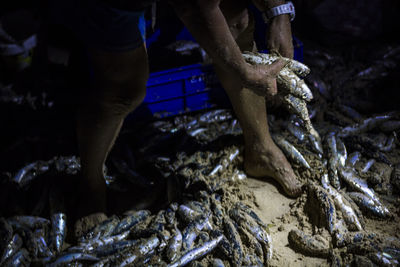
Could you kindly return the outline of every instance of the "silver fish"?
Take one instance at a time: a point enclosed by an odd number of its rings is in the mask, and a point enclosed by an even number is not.
[[[2,266],[6,267],[25,266],[30,266],[30,259],[28,251],[25,249],[23,248],[20,250],[5,261]]]
[[[195,260],[207,254],[213,250],[219,243],[222,239],[223,237],[222,235],[217,237],[217,238],[205,243],[201,246],[193,249],[184,254],[181,258],[167,266],[170,267],[174,267],[183,266],[189,263],[190,262]]]
[[[122,220],[120,222],[115,228],[113,232],[113,235],[117,235],[129,230],[136,225],[143,221],[151,214],[149,211],[145,210],[142,210],[138,211],[133,214],[126,217]]]
[[[304,64],[298,61],[273,54],[260,53],[248,52],[247,51],[242,54],[246,61],[247,61],[254,64],[260,64],[269,65],[271,64],[280,58],[284,59],[287,63],[286,68],[288,68],[294,72],[297,75],[301,77],[305,77],[306,76],[310,73],[310,69]]]
[[[371,253],[369,256],[370,259],[376,264],[378,264],[378,266],[397,266],[399,265],[399,261],[395,259],[388,254],[383,252],[378,252],[376,253]]]
[[[220,161],[220,162],[209,174],[209,176],[212,176],[226,169],[233,161],[239,154],[239,149],[235,148],[234,151],[229,154],[227,158],[223,157]]]
[[[393,150],[394,149],[396,145],[395,143],[396,137],[395,133],[393,133],[388,139],[385,146],[381,147],[380,150],[385,152],[389,152]]]
[[[23,243],[23,241],[21,237],[17,234],[15,234],[8,243],[4,249],[3,253],[1,256],[0,261],[0,265],[15,254],[22,247]]]
[[[66,215],[62,213],[57,213],[52,215],[51,220],[51,246],[56,253],[58,253],[61,251],[66,235]]]
[[[183,221],[187,222],[187,223],[191,222],[195,219],[201,215],[201,213],[196,211],[191,208],[190,208],[187,206],[182,204],[182,205],[179,206],[178,213]]]
[[[191,223],[183,230],[182,235],[182,246],[185,251],[191,248],[198,234],[205,226],[208,222],[210,214],[206,215],[202,215],[202,216]]]
[[[54,261],[47,265],[47,267],[53,267],[64,266],[70,263],[77,261],[84,261],[95,262],[99,260],[100,259],[90,254],[78,253],[68,253],[70,254],[66,254],[59,257]]]
[[[326,142],[328,147],[328,158],[329,156],[328,165],[328,171],[329,177],[331,184],[334,188],[339,189],[340,187],[340,183],[338,175],[339,161],[337,147],[336,136],[336,132],[332,132],[328,134],[326,138]]]
[[[13,229],[12,227],[4,218],[0,217],[0,252],[12,238],[13,236]]]
[[[386,208],[378,204],[370,197],[362,193],[356,192],[349,192],[348,195],[353,199],[355,203],[363,209],[378,217],[385,218],[389,216],[390,214]]]
[[[115,229],[118,224],[119,224],[120,220],[115,216],[113,216],[102,222],[96,226],[91,230],[84,235],[84,236],[78,241],[83,242],[86,240],[93,239],[97,239],[101,237],[106,237],[111,236]]]
[[[361,173],[367,173],[376,161],[374,160],[376,159],[369,159],[371,160],[367,161],[365,165],[361,171]]]
[[[175,233],[171,239],[170,238],[169,244],[167,248],[166,254],[169,261],[172,262],[176,260],[181,249],[182,245],[182,235],[181,231],[177,228],[175,228]]]
[[[197,135],[207,131],[209,130],[206,128],[199,128],[194,130],[193,130],[187,133],[189,134],[189,135],[193,137],[197,136]]]
[[[114,243],[126,239],[129,235],[129,233],[131,232],[127,231],[117,235],[106,237],[101,237],[96,239],[92,239],[84,242],[79,243],[78,247],[84,248],[83,249],[84,252],[89,252],[100,246],[102,246]]]
[[[21,187],[25,187],[27,185],[38,176],[46,172],[50,169],[49,164],[50,163],[42,161],[38,161],[29,164],[18,171],[16,175],[12,178],[12,182],[16,183],[17,184]]]
[[[133,253],[130,255],[126,255],[122,258],[117,266],[123,267],[126,266],[132,266],[138,258],[142,257],[148,254],[152,251],[160,244],[160,240],[156,237],[152,237],[147,240],[143,241],[142,243],[138,245],[138,249]]]
[[[311,168],[308,163],[299,151],[291,144],[282,137],[283,136],[278,135],[274,135],[272,136],[275,142],[282,150],[287,157],[296,163],[308,169],[312,169]]]
[[[291,121],[290,120],[287,124],[287,128],[290,133],[294,136],[301,142],[303,142],[305,139],[307,135],[301,125],[300,126],[297,122]]]
[[[114,243],[110,244],[103,245],[96,248],[90,253],[92,253],[98,257],[104,257],[112,255],[121,251],[135,247],[140,241],[138,240],[121,240],[123,241],[118,241]]]
[[[357,162],[361,159],[361,153],[358,151],[356,151],[352,153],[348,156],[348,158],[346,162],[346,166],[350,167],[354,167]]]
[[[384,217],[388,216],[390,215],[390,211],[381,203],[377,196],[372,189],[368,188],[368,186],[366,182],[358,178],[352,169],[347,168],[345,169],[341,169],[340,172],[342,179],[346,181],[346,183],[350,185],[349,186],[355,190],[356,190],[365,194],[374,201],[379,208],[385,215]]]
[[[336,208],[341,210],[344,218],[347,224],[351,230],[355,230],[362,231],[363,227],[358,218],[358,217],[353,209],[342,196],[339,192],[329,185],[329,181],[328,177],[325,173],[321,179],[322,186],[324,187],[334,201]]]
[[[34,241],[36,244],[37,249],[38,247],[38,256],[41,257],[52,257],[53,255],[53,254],[48,246],[48,245],[45,239],[45,231],[42,229],[37,229],[34,233]]]
[[[234,266],[242,266],[243,254],[244,254],[243,249],[243,247],[240,236],[235,226],[231,220],[225,216],[224,220],[224,224],[225,234],[227,238],[231,243],[233,251],[233,254],[231,259]]]
[[[359,123],[344,128],[337,134],[341,137],[344,137],[361,133],[369,131],[378,126],[382,123],[392,118],[392,115],[379,115],[381,116],[377,116],[365,119]]]
[[[218,258],[214,258],[212,262],[212,267],[225,267],[225,266],[222,260]]]
[[[8,221],[12,226],[18,228],[22,226],[22,227],[26,227],[32,229],[41,228],[50,224],[50,222],[48,219],[34,216],[16,216],[9,218]]]
[[[338,137],[336,137],[337,153],[340,167],[345,167],[348,155],[347,154],[347,150],[345,145],[342,140]]]
[[[344,105],[339,105],[339,107],[340,111],[344,113],[346,115],[352,119],[356,121],[360,121],[362,118],[361,114],[359,112],[352,108],[348,106]]]

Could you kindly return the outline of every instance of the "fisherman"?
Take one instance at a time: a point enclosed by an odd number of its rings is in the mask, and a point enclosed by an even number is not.
[[[106,211],[106,187],[103,177],[103,166],[108,154],[114,143],[125,117],[142,103],[146,93],[146,84],[149,74],[148,60],[145,44],[145,31],[144,10],[154,1],[148,0],[127,1],[123,0],[101,0],[71,1],[64,7],[54,0],[60,8],[68,8],[74,19],[69,25],[86,44],[94,73],[93,85],[85,92],[78,111],[77,131],[83,178],[79,189],[83,211],[81,215]],[[256,49],[253,38],[254,20],[248,9],[249,1],[243,0],[169,0],[177,15],[212,59],[219,79],[227,93],[243,130],[245,143],[244,166],[246,173],[253,177],[271,177],[279,182],[288,196],[295,197],[301,193],[301,187],[289,163],[281,151],[272,140],[268,128],[266,106],[266,100],[277,93],[276,76],[285,64],[284,60],[279,60],[271,65],[250,65],[244,61],[240,51],[252,51]],[[253,0],[254,5],[267,15],[268,23],[268,45],[270,50],[275,50],[285,57],[292,58],[293,52],[290,20],[292,14],[281,10],[294,11],[293,6],[282,0]]]

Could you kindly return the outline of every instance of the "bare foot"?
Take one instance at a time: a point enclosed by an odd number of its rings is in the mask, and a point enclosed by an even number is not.
[[[281,185],[288,196],[293,197],[298,197],[302,193],[301,188],[301,184],[296,177],[290,164],[280,149],[273,143],[267,147],[269,148],[258,151],[247,149],[246,150],[244,166],[245,170],[248,175],[257,178],[270,176],[275,180]]]

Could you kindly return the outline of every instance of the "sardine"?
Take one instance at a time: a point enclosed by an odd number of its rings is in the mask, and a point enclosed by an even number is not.
[[[172,262],[176,260],[180,252],[182,245],[182,235],[181,231],[177,228],[175,228],[175,233],[171,239],[170,238],[169,244],[167,248],[166,254],[169,261]]]
[[[221,259],[217,258],[214,258],[212,262],[212,267],[225,267],[224,263]]]
[[[395,141],[396,137],[395,134],[392,134],[387,140],[386,145],[380,148],[380,151],[388,152],[392,151],[395,147],[396,146]]]
[[[339,162],[339,166],[343,168],[344,167],[345,167],[348,155],[347,154],[347,150],[345,145],[342,140],[338,137],[336,137],[336,139],[337,153]]]
[[[12,227],[4,218],[0,217],[0,251],[3,251],[3,249],[9,242],[12,239],[13,235],[13,229]]]
[[[221,240],[222,240],[223,236],[222,235],[217,237],[217,238],[205,243],[201,246],[193,249],[184,254],[181,258],[167,266],[170,267],[174,267],[183,266],[189,263],[190,262],[195,260],[207,254],[213,250],[214,250]]]
[[[369,159],[371,160],[367,161],[365,165],[361,171],[361,173],[367,173],[369,170],[373,165],[376,161],[374,160],[376,159]]]
[[[53,254],[48,245],[45,239],[45,233],[43,229],[39,229],[34,232],[34,241],[36,244],[37,249],[38,247],[38,256],[41,257],[52,257],[53,255]]]
[[[102,222],[96,226],[91,230],[84,235],[80,240],[80,242],[83,242],[84,240],[95,239],[102,237],[106,237],[111,236],[115,229],[118,224],[119,224],[120,220],[115,216],[113,216]]]
[[[25,266],[30,266],[30,259],[28,251],[26,249],[22,248],[16,253],[10,257],[4,262],[2,266],[6,267]]]
[[[58,253],[61,251],[66,235],[66,215],[62,213],[57,213],[52,215],[51,220],[51,232],[50,236],[51,240],[51,246],[56,253]]]
[[[92,239],[84,242],[79,243],[78,248],[83,248],[84,253],[85,252],[90,252],[100,246],[102,246],[114,243],[126,239],[129,235],[129,230],[118,235],[111,236],[107,237],[101,237],[96,239]]]
[[[390,214],[386,208],[378,204],[370,197],[369,196],[362,193],[356,192],[349,192],[348,194],[355,202],[359,207],[375,216],[383,218],[390,216]]]
[[[312,169],[311,168],[308,163],[300,152],[291,144],[282,137],[283,136],[277,135],[273,135],[272,137],[275,142],[282,150],[287,157],[296,163],[308,169]]]
[[[128,249],[134,248],[140,241],[138,240],[124,240],[120,241],[117,241],[113,243],[100,246],[94,249],[91,253],[101,258],[109,256]]]
[[[389,255],[383,252],[378,252],[376,253],[370,253],[369,255],[369,259],[379,266],[398,266],[400,262]]]
[[[54,261],[47,265],[49,267],[53,267],[64,266],[75,261],[82,261],[95,262],[99,260],[100,259],[90,254],[78,253],[68,253],[70,254],[65,254],[59,257]]]
[[[347,203],[346,199],[343,198],[339,191],[336,190],[332,187],[329,184],[328,175],[324,174],[321,179],[321,182],[323,186],[330,195],[331,197],[334,201],[336,208],[341,210],[346,223],[349,227],[349,229],[354,230],[362,231],[363,227],[358,218],[355,212],[349,203]]]
[[[301,142],[303,142],[305,139],[307,135],[302,127],[302,126],[297,123],[293,121],[289,121],[287,124],[287,128],[289,132]]]
[[[15,234],[7,244],[4,249],[0,259],[0,265],[19,251],[23,244],[23,241],[21,237],[17,234]]]
[[[378,116],[377,116],[365,119],[359,123],[349,126],[344,128],[338,133],[339,137],[345,137],[350,135],[354,135],[365,132],[369,131],[378,126],[382,123],[392,118],[392,115],[380,115]]]
[[[198,234],[205,226],[208,222],[209,218],[210,215],[203,215],[191,223],[183,230],[182,235],[182,246],[185,251],[191,249],[195,240],[196,239]]]
[[[144,241],[138,245],[138,249],[136,250],[131,254],[123,255],[123,257],[122,258],[118,260],[118,265],[116,265],[120,267],[127,266],[134,266],[135,261],[141,257],[142,257],[148,254],[152,251],[160,244],[160,240],[156,237],[154,236]]]
[[[178,213],[179,214],[181,219],[184,221],[188,223],[193,221],[194,220],[199,216],[202,214],[198,212],[187,206],[182,204],[182,205],[179,206]]]
[[[382,217],[390,216],[390,211],[382,204],[373,190],[369,188],[366,182],[358,178],[352,169],[347,168],[345,169],[341,169],[340,172],[342,179],[345,180],[348,185],[353,189],[363,193],[376,203],[375,207],[376,206],[384,213],[381,213],[386,215]],[[353,199],[356,203],[358,202],[354,200],[354,197]]]
[[[26,227],[32,229],[41,228],[46,226],[50,224],[50,222],[48,219],[34,216],[15,216],[8,219],[9,224],[11,225],[15,228]]]
[[[126,217],[122,220],[120,222],[115,228],[113,232],[113,235],[117,235],[129,230],[135,226],[136,225],[143,221],[151,214],[149,211],[145,210],[140,210],[131,215]]]
[[[225,217],[224,219],[224,223],[225,235],[227,238],[231,243],[233,251],[233,254],[231,259],[234,266],[242,266],[243,254],[243,247],[240,236],[235,226],[231,220],[229,218]]]
[[[344,113],[347,116],[356,121],[360,121],[362,118],[361,114],[357,111],[351,107],[349,106],[343,105],[339,105],[339,107],[340,111]]]
[[[346,166],[350,167],[354,167],[357,162],[361,159],[361,153],[357,151],[356,151],[352,153],[348,156],[348,158],[346,162]]]
[[[25,187],[27,185],[38,176],[50,170],[49,163],[47,162],[42,161],[38,161],[29,164],[26,166],[20,169],[12,179],[12,182],[17,184],[21,187]]]

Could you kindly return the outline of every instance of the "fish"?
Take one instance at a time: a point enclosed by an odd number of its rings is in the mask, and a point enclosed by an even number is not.
[[[395,259],[388,254],[383,252],[378,252],[374,253],[370,253],[368,256],[370,260],[379,266],[397,266],[399,265],[399,261],[396,259]]]
[[[1,256],[0,261],[0,265],[19,251],[23,244],[23,241],[19,234],[14,234],[5,247]]]
[[[347,116],[356,121],[358,121],[362,120],[362,116],[358,111],[353,108],[352,107],[341,104],[342,105],[338,105],[340,111],[344,113]]]
[[[56,253],[58,253],[61,251],[66,235],[66,215],[63,213],[57,213],[52,215],[51,220],[51,234],[50,232],[51,240],[51,246]]]
[[[287,62],[287,65],[284,67],[291,70],[297,75],[301,77],[303,77],[307,76],[310,72],[311,71],[309,67],[302,63],[298,61],[291,59],[279,56],[280,55],[262,53],[248,52],[247,51],[242,54],[246,61],[253,64],[260,64],[269,65],[271,64],[280,58],[281,58]]]
[[[225,217],[224,218],[224,229],[225,235],[230,242],[231,242],[233,254],[231,260],[234,266],[242,266],[242,262],[244,253],[243,251],[243,247],[240,236],[236,228],[237,228],[234,224],[229,218]]]
[[[8,219],[8,223],[14,227],[12,228],[18,228],[25,227],[31,229],[41,228],[49,225],[51,223],[48,219],[40,217],[32,216],[15,216]]]
[[[396,136],[394,132],[388,139],[385,146],[381,147],[380,150],[380,151],[389,152],[393,150],[396,146],[395,139],[396,141]]]
[[[94,262],[99,261],[99,258],[96,257],[92,255],[83,253],[67,253],[55,259],[56,260],[52,262],[47,265],[48,267],[52,267],[65,266],[70,263],[77,261],[83,261]]]
[[[129,235],[129,230],[120,234],[106,237],[102,237],[85,241],[78,244],[77,248],[75,247],[69,249],[78,249],[78,251],[89,252],[90,252],[97,248],[97,247],[106,245],[114,243],[126,239]]]
[[[180,252],[182,245],[182,235],[181,231],[177,228],[175,226],[175,232],[172,238],[171,237],[167,248],[166,255],[169,261],[172,262],[176,260]]]
[[[307,134],[304,130],[301,125],[300,126],[297,122],[291,121],[290,120],[287,124],[287,128],[289,132],[301,142],[303,142],[305,139],[307,135]]]
[[[359,220],[357,215],[351,206],[347,201],[345,198],[343,198],[342,194],[329,185],[329,181],[328,177],[325,173],[321,179],[322,186],[324,187],[329,194],[333,200],[335,204],[336,208],[342,211],[342,214],[346,223],[349,227],[349,229],[354,230],[362,231],[363,227],[360,221]]]
[[[361,171],[361,173],[367,173],[376,161],[374,160],[376,159],[369,159],[371,160],[367,161],[365,165]]]
[[[337,149],[336,134],[335,132],[331,132],[327,135],[326,140],[326,141],[328,148],[328,171],[329,177],[331,184],[334,188],[339,189],[340,187],[340,182],[338,174],[339,162],[338,152]]]
[[[225,267],[225,266],[224,262],[220,259],[218,258],[214,258],[212,262],[212,267]]]
[[[380,115],[364,119],[359,123],[357,123],[353,125],[348,126],[342,129],[338,134],[339,137],[345,137],[358,134],[369,131],[373,129],[381,124],[386,121],[387,121],[393,117],[393,116],[389,114],[387,115]]]
[[[182,204],[182,205],[179,206],[178,213],[179,214],[181,219],[186,222],[188,223],[191,222],[201,215],[201,213],[196,211],[191,208],[190,208],[187,206]]]
[[[11,181],[21,187],[25,187],[37,177],[42,174],[50,170],[49,162],[41,161],[37,161],[27,165],[20,169],[12,179]]]
[[[208,222],[210,215],[211,214],[206,214],[208,215],[203,215],[191,223],[183,230],[182,235],[182,246],[185,251],[191,249],[196,238],[197,238],[198,234],[205,226]]]
[[[201,246],[193,249],[187,252],[180,258],[176,261],[168,265],[168,267],[174,267],[183,266],[207,254],[216,248],[220,241],[222,240],[223,236],[221,235],[216,238],[210,241],[205,243]]]
[[[348,193],[347,193],[354,201],[359,207],[373,215],[378,217],[385,218],[389,217],[391,215],[390,214],[386,208],[382,206],[377,203],[369,196],[359,192],[350,192]]]
[[[128,249],[134,248],[141,241],[137,240],[120,240],[122,241],[117,241],[113,243],[109,244],[102,245],[98,247],[90,252],[100,258],[106,257]]]
[[[132,266],[139,258],[144,256],[150,253],[160,244],[160,239],[155,236],[152,237],[142,242],[138,245],[136,250],[131,254],[129,253],[125,255],[125,253],[121,259],[118,259],[118,263],[116,262],[114,266],[124,267],[125,266]]]
[[[2,265],[2,266],[6,267],[25,266],[30,266],[30,259],[28,251],[25,249],[23,248],[8,258]]]
[[[336,139],[337,153],[339,162],[339,166],[343,168],[344,167],[345,167],[347,159],[348,156],[346,147],[342,140],[341,141],[340,137],[336,137]]]
[[[7,220],[1,217],[0,218],[0,251],[3,251],[3,249],[9,242],[12,238],[13,236],[13,229],[11,225],[7,222]]]
[[[346,166],[350,167],[354,167],[357,162],[361,159],[361,153],[358,151],[356,151],[352,153],[348,156],[346,163]]]
[[[97,225],[78,240],[83,243],[86,240],[93,239],[97,239],[101,237],[106,237],[111,236],[120,221],[117,216],[114,215]]]
[[[53,257],[54,255],[50,249],[46,241],[45,236],[45,231],[42,229],[38,229],[34,232],[33,241],[37,244],[35,245],[38,249],[38,254],[37,252],[38,257]]]
[[[290,246],[297,251],[301,252],[302,254],[310,256],[317,257],[327,258],[329,255],[329,244],[327,240],[318,235],[314,236],[307,235],[303,232],[298,229],[292,229],[289,233],[288,238]]]
[[[113,235],[117,235],[129,230],[135,226],[136,225],[143,221],[151,214],[149,211],[145,210],[141,210],[139,211],[138,211],[133,214],[126,217],[118,223],[113,232]]]
[[[272,137],[275,142],[282,150],[287,157],[296,163],[308,169],[312,169],[308,163],[301,153],[291,144],[287,141],[282,137],[282,136],[274,134],[276,135],[272,135]]]
[[[373,190],[369,188],[366,182],[358,178],[352,169],[347,168],[345,169],[341,169],[340,173],[343,180],[345,180],[348,185],[355,190],[365,194],[366,195],[371,199],[382,213],[383,217],[391,216],[390,215],[390,211],[382,204]],[[368,203],[364,201],[363,199],[361,203]],[[357,202],[353,197],[353,199],[357,204]],[[359,198],[358,198],[360,203],[361,199]]]

